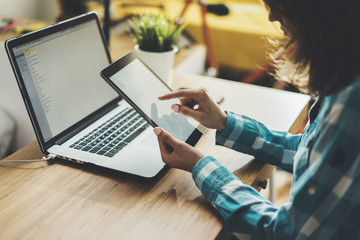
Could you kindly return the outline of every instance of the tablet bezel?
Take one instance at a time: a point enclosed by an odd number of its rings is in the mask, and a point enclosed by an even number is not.
[[[171,93],[173,91],[150,67],[139,58],[137,56],[134,52],[129,52],[116,61],[112,63],[107,67],[100,72],[101,77],[127,102],[153,127],[157,127],[158,125],[144,112],[119,88],[110,78],[117,73],[126,66],[136,59],[140,61],[158,80],[167,87]],[[194,147],[199,140],[203,133],[199,128],[200,127],[195,127],[194,131],[190,135],[185,142]]]

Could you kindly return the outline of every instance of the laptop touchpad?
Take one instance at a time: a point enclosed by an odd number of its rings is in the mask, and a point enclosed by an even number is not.
[[[153,148],[157,148],[158,146],[158,141],[156,135],[151,132],[149,132],[149,134],[139,143],[142,145],[143,145]]]

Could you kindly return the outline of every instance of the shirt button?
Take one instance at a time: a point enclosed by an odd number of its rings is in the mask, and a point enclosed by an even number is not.
[[[308,187],[308,194],[310,195],[314,195],[316,193],[316,189],[314,187],[310,187],[309,189]]]

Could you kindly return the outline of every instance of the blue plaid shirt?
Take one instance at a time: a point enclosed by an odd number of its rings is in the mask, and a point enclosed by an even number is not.
[[[244,184],[216,160],[209,156],[203,158],[195,166],[192,173],[195,183],[205,196],[221,214],[234,236],[257,239],[360,239],[360,99],[360,79],[357,79],[352,85],[334,94],[318,99],[309,112],[309,121],[303,133],[298,135],[292,135],[288,133],[268,130],[262,123],[248,117],[227,112],[228,116],[226,127],[222,132],[216,132],[216,138],[217,144],[251,155],[266,162],[277,166],[293,174],[292,184],[289,201],[278,208],[262,196],[253,188]]]

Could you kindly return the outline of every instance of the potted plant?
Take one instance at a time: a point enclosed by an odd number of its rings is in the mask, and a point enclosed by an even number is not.
[[[146,14],[143,14],[132,17],[128,21],[131,28],[130,32],[136,42],[135,49],[139,57],[164,81],[171,85],[172,71],[175,55],[178,49],[175,44],[180,35],[185,28],[185,24],[177,25],[175,22],[164,15]]]

